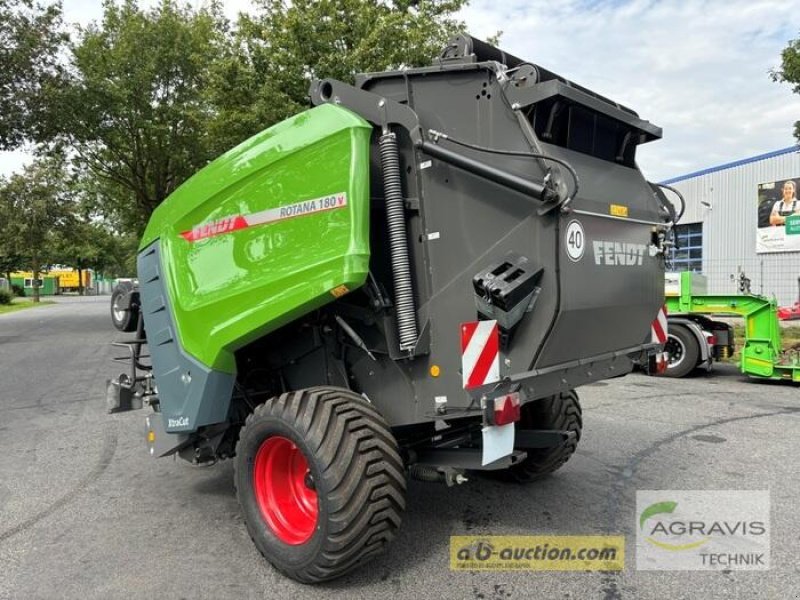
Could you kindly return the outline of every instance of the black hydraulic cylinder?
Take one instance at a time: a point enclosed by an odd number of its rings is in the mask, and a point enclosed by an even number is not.
[[[464,170],[545,202],[558,200],[558,195],[556,191],[547,187],[541,183],[537,183],[453,151],[429,141],[423,141],[420,148],[427,154]]]
[[[498,48],[486,42],[471,36],[462,35],[467,41],[468,45],[478,61],[486,61],[493,60],[504,64],[509,68],[514,68],[519,66],[525,61]]]

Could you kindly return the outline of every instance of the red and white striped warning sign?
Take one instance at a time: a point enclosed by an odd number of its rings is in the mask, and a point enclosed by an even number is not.
[[[653,343],[664,344],[667,340],[667,333],[668,331],[666,306],[662,306],[659,310],[656,317],[651,325],[651,340]]]
[[[499,360],[499,331],[496,319],[495,320],[462,323],[461,330],[462,374],[464,390],[499,381],[500,377]]]

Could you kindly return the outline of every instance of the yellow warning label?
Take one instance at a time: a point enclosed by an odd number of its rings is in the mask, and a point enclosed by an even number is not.
[[[628,217],[628,207],[624,205],[610,204],[610,208],[609,211],[611,215],[621,217]]]
[[[337,287],[330,290],[330,292],[335,298],[339,298],[343,296],[349,292],[349,289],[345,285],[341,285]]]

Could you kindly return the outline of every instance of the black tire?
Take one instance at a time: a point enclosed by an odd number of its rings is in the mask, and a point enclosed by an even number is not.
[[[302,583],[316,583],[341,576],[382,552],[395,535],[405,508],[406,477],[398,446],[384,419],[364,398],[346,389],[322,387],[283,394],[257,407],[247,420],[240,434],[234,463],[236,492],[249,534],[262,555],[282,573]],[[257,482],[253,481],[257,455],[269,439],[286,441],[287,437],[307,461],[308,470],[317,499],[316,525],[307,541],[291,544],[281,539],[279,532],[268,524],[256,495]]]
[[[582,411],[577,393],[572,390],[547,398],[525,404],[521,410],[521,418],[516,427],[522,429],[536,429],[570,431],[576,433],[573,439],[559,446],[543,449],[528,449],[526,458],[506,471],[514,481],[526,483],[538,480],[554,472],[564,465],[575,452],[582,433]]]
[[[131,302],[129,309],[121,309],[119,306],[120,301],[127,295],[133,293],[133,285],[127,282],[120,282],[112,291],[110,307],[111,319],[114,327],[120,331],[127,332],[135,331],[137,327],[138,317],[138,303]]]
[[[661,376],[676,378],[680,378],[686,376],[696,368],[698,364],[699,354],[700,350],[696,338],[687,328],[677,324],[669,325],[668,338],[664,348],[668,355],[668,361],[667,368]]]

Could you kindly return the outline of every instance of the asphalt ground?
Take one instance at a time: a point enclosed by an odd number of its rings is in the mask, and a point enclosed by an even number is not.
[[[119,335],[110,324],[107,298],[63,298],[56,304],[0,316],[0,598],[165,598],[454,598],[477,599],[538,598],[653,598],[800,598],[800,524],[796,505],[800,492],[800,468],[797,457],[800,434],[800,390],[795,386],[748,381],[730,365],[717,366],[712,374],[681,380],[655,379],[636,374],[581,389],[585,432],[576,456],[557,474],[533,486],[512,485],[476,476],[458,489],[411,481],[403,527],[388,553],[353,574],[325,586],[301,586],[281,576],[262,559],[248,537],[234,495],[230,462],[200,469],[173,459],[152,460],[144,451],[142,410],[110,416],[104,410],[105,380],[123,369],[111,361],[111,342]],[[771,569],[767,571],[679,572],[635,570],[635,493],[637,489],[769,489],[771,494]],[[585,535],[615,533],[627,536],[626,566],[623,572],[456,572],[449,570],[449,536],[463,534]]]

